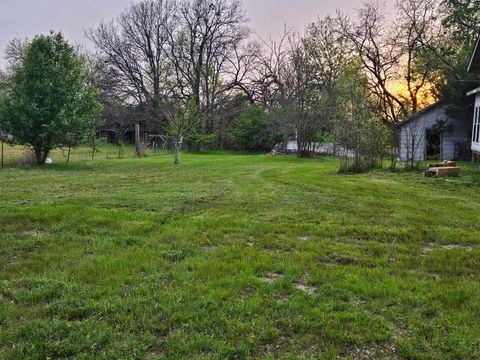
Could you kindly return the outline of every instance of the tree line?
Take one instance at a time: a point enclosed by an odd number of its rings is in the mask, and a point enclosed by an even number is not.
[[[287,29],[273,40],[253,37],[241,2],[236,0],[145,0],[132,5],[116,18],[86,32],[96,51],[88,52],[70,45],[57,33],[36,37],[30,42],[12,41],[6,50],[9,67],[0,80],[0,131],[33,148],[40,164],[53,148],[61,146],[73,147],[92,140],[93,128],[102,114],[103,122],[120,122],[135,113],[138,120],[168,135],[178,163],[180,148],[200,149],[204,148],[261,151],[271,150],[276,143],[296,139],[298,157],[311,156],[315,143],[333,143],[338,147],[342,171],[364,171],[383,163],[387,157],[395,167],[398,144],[397,125],[431,102],[442,99],[453,113],[468,112],[470,104],[464,95],[476,82],[466,71],[469,56],[480,30],[480,5],[475,0],[398,0],[393,14],[388,14],[379,2],[365,2],[353,16],[338,12],[310,23],[301,35]],[[120,130],[117,141],[124,141]]]

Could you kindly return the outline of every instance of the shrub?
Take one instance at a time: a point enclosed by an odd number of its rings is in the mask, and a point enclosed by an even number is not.
[[[267,118],[264,110],[259,107],[251,107],[234,119],[232,135],[232,140],[235,147],[239,150],[261,152],[270,151],[278,141],[279,137],[268,125]]]

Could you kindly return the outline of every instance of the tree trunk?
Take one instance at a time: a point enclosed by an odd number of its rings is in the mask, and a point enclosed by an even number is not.
[[[1,141],[1,169],[5,168],[4,167],[4,143],[5,142]]]
[[[69,163],[70,159],[71,147],[68,148],[67,161],[65,162]]]
[[[44,165],[43,157],[42,154],[42,149],[40,148],[34,148],[35,157],[37,165]]]
[[[396,154],[395,147],[391,147],[390,152],[390,169],[392,169],[392,170],[396,168]]]
[[[42,164],[46,164],[45,163],[48,157],[50,150],[44,150],[43,153],[42,160]]]
[[[179,140],[177,140],[174,145],[174,165],[179,165],[180,155],[180,149]]]

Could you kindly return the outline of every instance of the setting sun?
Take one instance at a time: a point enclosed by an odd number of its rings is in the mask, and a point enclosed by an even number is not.
[[[418,91],[417,96],[418,109],[421,109],[436,102],[436,99],[433,92],[433,84],[427,83]],[[407,102],[411,101],[410,100],[410,96],[407,84],[405,80],[393,80],[388,85],[388,90],[392,92],[392,94]]]

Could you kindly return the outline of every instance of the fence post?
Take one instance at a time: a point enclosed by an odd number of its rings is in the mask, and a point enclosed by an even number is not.
[[[137,124],[135,126],[135,146],[136,156],[141,156],[141,152],[140,135],[140,126],[141,125]]]

